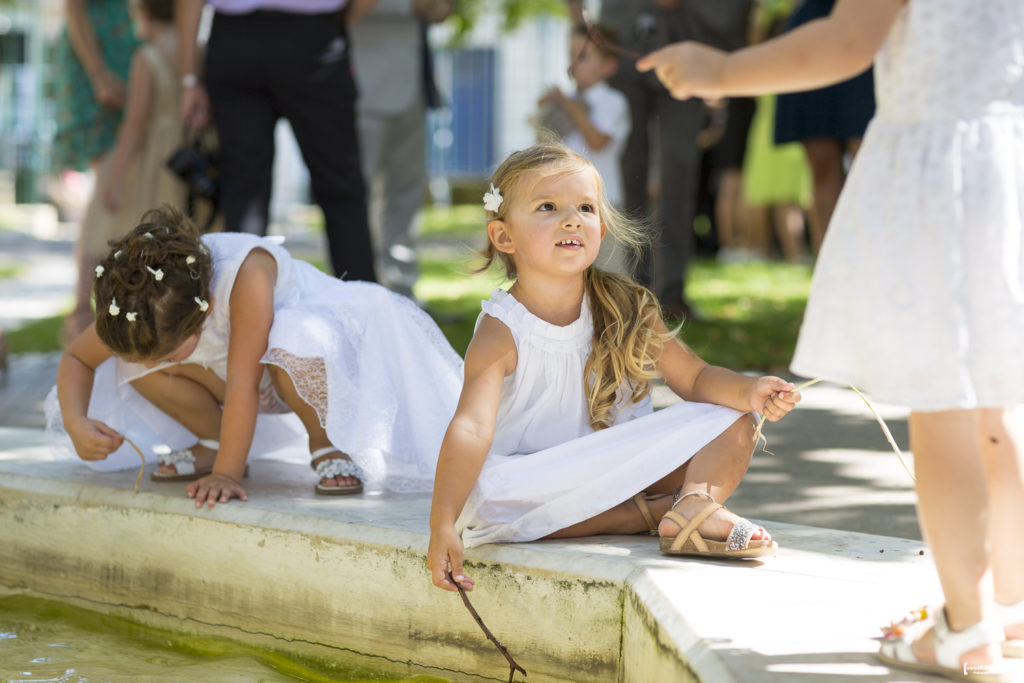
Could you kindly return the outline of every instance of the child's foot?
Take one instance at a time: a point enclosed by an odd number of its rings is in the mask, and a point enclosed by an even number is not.
[[[778,547],[766,531],[718,504],[710,494],[699,490],[681,496],[658,524],[658,533],[661,538],[661,550],[667,554],[700,555],[718,557],[751,558],[774,554]]]
[[[187,481],[197,479],[212,472],[217,453],[218,443],[204,439],[187,449],[175,450],[159,456],[157,470],[151,474],[151,479],[155,481]]]
[[[879,658],[884,662],[898,668],[937,673],[958,678],[967,672],[979,680],[998,681],[1011,680],[1001,675],[1002,663],[999,642],[1001,629],[996,621],[981,622],[961,631],[952,631],[947,623],[944,608],[939,608],[934,617],[923,618],[915,624],[911,622],[901,622],[901,628],[888,631],[879,651]]]
[[[363,489],[362,479],[364,475],[359,465],[352,461],[349,456],[333,446],[328,446],[317,450],[312,453],[311,467],[315,470],[320,479],[315,488],[315,493],[319,495],[344,495],[361,493]]]

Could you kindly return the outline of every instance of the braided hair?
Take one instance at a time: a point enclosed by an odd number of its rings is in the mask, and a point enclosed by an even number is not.
[[[95,270],[94,295],[96,307],[96,331],[101,340],[117,355],[135,360],[157,359],[173,351],[189,337],[199,332],[209,307],[211,278],[213,270],[210,252],[201,241],[198,229],[187,217],[168,205],[145,212],[138,226],[122,238],[109,242],[110,252]]]

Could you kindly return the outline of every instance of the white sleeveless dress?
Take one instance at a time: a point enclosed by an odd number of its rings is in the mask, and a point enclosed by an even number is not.
[[[497,289],[483,305],[483,315],[493,316],[508,327],[515,341],[518,359],[515,371],[503,380],[493,446],[457,523],[466,548],[490,542],[518,542],[534,540],[596,515],[628,499],[679,467],[744,414],[718,405],[682,402],[653,413],[649,399],[640,404],[620,403],[614,426],[595,432],[589,425],[584,393],[584,367],[592,346],[593,324],[586,298],[578,320],[566,326],[555,326],[536,317],[507,292]]]
[[[811,292],[791,369],[796,374],[853,384],[878,399],[923,411],[1001,406],[1024,402],[1024,3],[1020,0],[910,0],[901,10],[874,65],[878,110],[868,129],[834,213],[815,270]]]
[[[430,317],[406,298],[372,283],[340,281],[289,255],[279,239],[239,233],[213,233],[201,238],[213,255],[212,304],[195,351],[183,362],[205,366],[222,378],[226,377],[231,293],[239,267],[253,249],[263,248],[276,259],[278,274],[274,292],[274,318],[263,363],[280,366],[288,372],[301,396],[316,409],[333,445],[347,453],[364,469],[368,489],[430,490],[441,441],[456,406],[462,383],[462,362]],[[149,458],[155,447],[185,448],[195,443],[197,438],[138,394],[127,382],[153,370],[112,358],[98,367],[88,414],[129,436]],[[307,436],[302,425],[274,391],[266,371],[260,386],[260,417],[249,457],[272,457],[308,462]],[[62,425],[55,390],[47,403],[52,443],[66,456],[77,459]],[[105,460],[87,464],[105,470],[139,466],[138,455],[126,444]]]

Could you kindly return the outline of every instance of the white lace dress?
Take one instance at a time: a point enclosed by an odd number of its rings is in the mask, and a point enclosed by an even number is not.
[[[1019,0],[911,0],[903,7],[874,66],[878,106],[847,180],[822,247],[792,367],[794,373],[853,384],[877,398],[922,411],[998,406],[1024,402],[1024,91],[1024,3]]]
[[[276,259],[278,275],[274,291],[274,318],[263,363],[278,365],[288,372],[302,397],[315,408],[333,444],[348,454],[364,469],[368,489],[385,487],[394,490],[430,490],[441,440],[456,406],[462,382],[462,362],[432,320],[410,300],[371,283],[340,281],[289,255],[277,239],[238,233],[217,233],[202,237],[213,255],[212,305],[195,350],[185,362],[205,366],[224,379],[226,374],[230,316],[229,299],[239,267],[253,248],[264,248]],[[138,394],[127,382],[153,370],[113,358],[98,367],[88,414],[127,434],[149,457],[157,447],[183,448],[194,444],[197,438]],[[260,393],[260,415],[250,457],[274,457],[309,462],[305,429],[274,391],[268,373],[264,372]],[[75,457],[62,427],[55,392],[51,392],[47,408],[53,444],[68,457]],[[138,455],[126,444],[106,460],[91,464],[101,470],[139,466]]]
[[[621,403],[615,425],[596,432],[590,427],[584,398],[583,369],[591,348],[593,325],[586,299],[579,318],[568,326],[555,326],[536,317],[507,292],[497,289],[483,305],[483,313],[502,321],[510,330],[517,346],[517,367],[502,386],[493,446],[457,523],[466,548],[490,542],[518,542],[534,540],[596,515],[628,499],[680,466],[741,417],[742,413],[717,405],[683,402],[653,413],[649,400],[641,404]]]

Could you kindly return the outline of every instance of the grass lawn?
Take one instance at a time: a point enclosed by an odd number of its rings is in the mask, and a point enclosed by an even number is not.
[[[769,263],[720,264],[708,259],[698,259],[693,263],[688,288],[689,295],[705,319],[686,323],[681,330],[682,339],[708,362],[740,370],[785,371],[792,354],[810,283],[810,267],[775,262]],[[483,209],[475,205],[462,205],[449,208],[432,208],[424,214],[423,229],[422,276],[416,288],[417,296],[426,301],[455,350],[463,355],[471,337],[481,301],[495,288],[505,284],[496,269],[478,275],[472,272],[483,261],[472,252],[483,240]],[[61,316],[35,321],[17,330],[7,331],[13,352],[59,350],[58,336]]]

